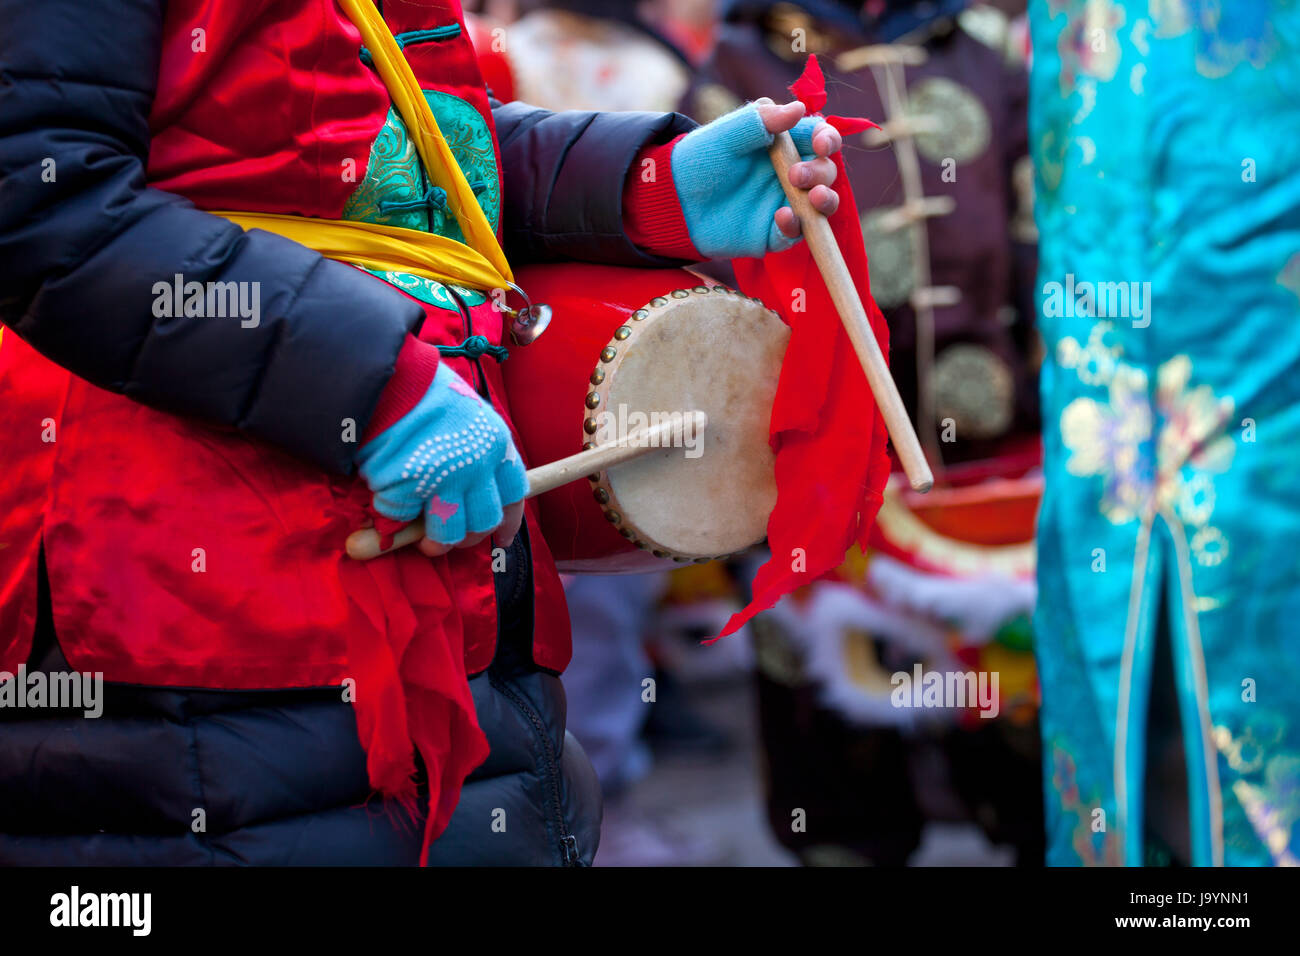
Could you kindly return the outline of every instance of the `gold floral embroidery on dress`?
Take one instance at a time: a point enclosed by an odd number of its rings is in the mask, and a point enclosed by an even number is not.
[[[1076,765],[1071,754],[1058,742],[1052,748],[1053,791],[1058,797],[1061,809],[1065,816],[1074,818],[1072,846],[1079,862],[1086,866],[1120,866],[1124,864],[1119,836],[1106,826],[1106,812],[1094,795],[1085,803],[1078,788]]]
[[[1227,75],[1245,62],[1259,70],[1274,58],[1280,47],[1272,22],[1272,0],[1235,0],[1230,4],[1217,0],[1149,0],[1149,13],[1159,38],[1174,38],[1195,30],[1197,72],[1206,78],[1217,79]]]
[[[1051,18],[1062,12],[1067,14],[1067,23],[1059,34],[1058,51],[1061,61],[1060,82],[1062,94],[1067,95],[1074,91],[1081,77],[1090,77],[1103,82],[1113,79],[1119,66],[1121,51],[1118,34],[1128,18],[1126,11],[1111,0],[1050,0],[1049,9]]]
[[[1215,745],[1237,777],[1230,788],[1241,811],[1224,815],[1231,845],[1248,852],[1256,849],[1256,840],[1263,843],[1275,863],[1280,866],[1300,866],[1292,844],[1295,825],[1300,818],[1300,756],[1277,749],[1285,738],[1285,725],[1276,717],[1267,716],[1250,722],[1236,737],[1227,726],[1215,726],[1213,733]]]
[[[1061,439],[1070,452],[1066,471],[1078,477],[1103,477],[1104,485],[1099,509],[1115,525],[1136,521],[1146,510],[1172,510],[1191,530],[1190,547],[1198,563],[1206,568],[1224,562],[1230,545],[1224,533],[1210,524],[1216,501],[1214,476],[1225,472],[1233,460],[1235,444],[1224,428],[1236,409],[1232,398],[1216,396],[1208,385],[1192,386],[1192,362],[1187,355],[1176,355],[1157,368],[1154,400],[1146,371],[1124,362],[1111,322],[1099,322],[1092,328],[1086,345],[1066,336],[1057,345],[1057,362],[1064,368],[1073,369],[1082,384],[1107,388],[1107,399],[1076,398],[1061,412]]]

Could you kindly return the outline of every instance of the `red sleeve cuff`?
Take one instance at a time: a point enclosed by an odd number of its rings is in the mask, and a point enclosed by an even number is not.
[[[382,391],[362,439],[362,445],[376,437],[410,411],[427,393],[440,364],[440,353],[435,345],[421,341],[408,333],[396,360],[394,373]]]
[[[624,230],[629,239],[647,254],[699,262],[703,258],[692,243],[672,178],[671,153],[680,136],[666,144],[646,147],[638,155],[624,190],[623,203]],[[654,175],[647,179],[646,170],[652,170]],[[654,161],[652,166],[646,166],[646,160]]]

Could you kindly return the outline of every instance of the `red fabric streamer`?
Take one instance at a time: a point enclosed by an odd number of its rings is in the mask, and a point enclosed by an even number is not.
[[[464,779],[488,757],[489,745],[477,721],[465,663],[463,624],[458,603],[450,592],[458,583],[447,579],[450,570],[427,560],[355,561],[342,557],[337,568],[351,601],[348,630],[349,665],[355,678],[357,733],[365,751],[370,784],[404,812],[414,828],[420,819],[414,755],[417,750],[427,770],[430,794],[419,865],[426,865],[431,844],[446,827],[459,800]],[[423,629],[432,618],[438,625],[430,634]]]
[[[824,74],[815,55],[810,56],[803,73],[790,88],[790,92],[805,105],[808,115],[820,114],[826,103],[828,96],[825,90],[825,79]],[[827,115],[822,118],[844,136],[856,134],[872,128],[878,129],[879,125],[866,118]]]
[[[890,470],[885,426],[851,343],[805,242],[786,251],[732,262],[740,289],[776,309],[792,330],[778,385],[770,424],[770,441],[776,455],[777,502],[768,524],[768,543],[773,556],[756,572],[751,603],[731,618],[718,637],[733,633],[757,613],[772,606],[780,597],[836,568],[854,543],[864,546],[879,509]],[[840,154],[834,155],[839,208],[829,220],[883,353],[888,355],[888,328],[870,293],[867,259],[855,201]],[[825,105],[824,77],[814,55],[791,90],[813,115]],[[855,129],[867,120],[848,119],[844,128]]]

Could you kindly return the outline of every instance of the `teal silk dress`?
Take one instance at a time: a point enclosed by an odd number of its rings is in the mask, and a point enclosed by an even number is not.
[[[1144,775],[1157,634],[1167,634],[1187,774],[1192,862],[1201,865],[1295,865],[1300,858],[1300,322],[1300,3],[1295,0],[1032,0],[1032,127],[1039,231],[1045,490],[1039,521],[1039,602],[1035,626],[1042,692],[1049,864],[1141,864],[1146,844]]]

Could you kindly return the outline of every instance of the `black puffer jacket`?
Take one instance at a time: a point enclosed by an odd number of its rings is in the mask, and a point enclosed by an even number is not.
[[[414,865],[419,859],[423,820],[372,797],[351,706],[341,702],[338,690],[237,693],[106,685],[102,716],[88,719],[82,713],[0,708],[0,865]],[[506,565],[520,569],[497,580],[501,627],[496,658],[489,670],[470,680],[478,716],[492,751],[467,782],[451,824],[430,851],[430,865],[589,865],[599,844],[600,790],[593,770],[575,739],[565,732],[565,698],[560,679],[530,664],[531,592],[523,535]],[[46,672],[68,671],[50,625],[48,586],[42,573],[37,640],[29,668]]]
[[[350,472],[355,447],[339,442],[339,420],[367,422],[404,338],[423,316],[419,306],[385,284],[277,236],[241,229],[145,184],[150,112],[158,70],[162,0],[0,0],[0,321],[41,353],[88,381],[162,409],[237,428],[333,471]],[[422,821],[411,821],[372,798],[352,712],[335,690],[245,693],[110,686],[101,718],[0,708],[0,864],[415,863]],[[599,789],[584,755],[564,730],[564,694],[558,677],[531,664],[532,605],[529,561],[510,559],[510,577],[498,581],[499,650],[490,669],[470,681],[492,754],[467,785],[450,827],[432,849],[432,863],[578,864],[591,861],[598,841]],[[621,198],[628,170],[642,146],[668,141],[693,124],[677,115],[553,113],[516,104],[495,107],[504,178],[504,232],[512,260],[575,258],[624,264],[663,264],[639,251],[623,232]],[[232,337],[200,318],[155,319],[140,292],[142,278],[178,272],[202,281],[261,283],[261,325]],[[45,593],[31,668],[65,670]],[[51,159],[58,177],[41,179]]]

